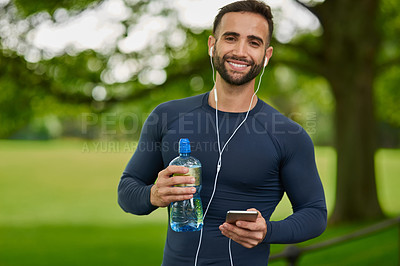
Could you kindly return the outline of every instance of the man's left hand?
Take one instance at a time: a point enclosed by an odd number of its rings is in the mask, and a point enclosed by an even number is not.
[[[253,208],[247,210],[250,211],[258,211],[258,216],[256,222],[241,221],[237,221],[234,225],[226,222],[218,227],[222,234],[238,243],[247,248],[252,248],[256,246],[263,241],[266,235],[267,231],[267,227],[266,222],[259,211]]]

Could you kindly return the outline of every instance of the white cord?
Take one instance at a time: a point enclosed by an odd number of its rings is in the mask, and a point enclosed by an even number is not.
[[[212,56],[210,56],[210,61],[212,69],[212,74],[214,85],[214,87],[216,83],[215,78],[215,72],[213,63],[212,58]]]
[[[219,126],[218,111],[217,90],[216,92],[215,72],[211,55],[210,58],[213,74],[214,88],[216,108],[215,109],[216,124],[217,144],[218,142],[219,158],[217,164],[216,176],[215,177],[213,189],[210,199],[208,203],[205,211],[203,215],[203,223],[204,223],[206,215],[208,211],[216,190],[217,182],[219,174],[222,164],[222,154],[225,149],[227,145],[239,129],[244,123],[246,121],[252,106],[253,100],[260,87],[262,77],[264,73],[265,67],[263,69],[259,79],[258,85],[256,90],[252,96],[250,104],[247,112],[245,117],[242,121],[234,131],[221,149],[220,141]],[[194,265],[197,266],[198,257],[201,245],[203,233],[204,224],[200,232],[199,242],[195,258],[195,262]],[[231,266],[233,266],[233,262],[231,248],[231,239],[229,239],[229,244],[228,244],[230,260]]]
[[[228,246],[229,250],[230,262],[231,266],[233,266],[233,261],[231,249],[231,243],[232,239],[230,237],[229,240]]]

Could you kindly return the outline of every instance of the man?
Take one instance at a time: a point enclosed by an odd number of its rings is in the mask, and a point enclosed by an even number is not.
[[[178,166],[168,166],[169,162],[178,155],[177,144],[180,138],[189,138],[192,144],[192,154],[201,161],[203,168],[201,197],[204,209],[208,207],[201,238],[199,232],[175,233],[169,226],[164,252],[163,265],[268,265],[269,243],[296,243],[318,236],[325,230],[327,217],[324,193],[315,164],[313,144],[305,131],[297,124],[288,119],[266,103],[254,96],[255,78],[267,64],[274,50],[269,45],[273,28],[270,8],[260,1],[240,1],[222,7],[214,22],[213,35],[208,39],[209,52],[217,72],[214,88],[210,92],[189,98],[167,102],[158,106],[145,122],[137,148],[122,176],[118,189],[120,206],[127,212],[139,215],[148,214],[159,207],[167,207],[172,202],[190,199],[195,191],[193,187],[174,187],[178,184],[195,183],[192,176],[171,176],[188,173],[188,169]],[[269,221],[270,216],[286,191],[295,212],[283,221]],[[250,210],[258,210],[258,219],[254,222],[239,221],[234,224],[225,223],[225,218],[227,210]]]

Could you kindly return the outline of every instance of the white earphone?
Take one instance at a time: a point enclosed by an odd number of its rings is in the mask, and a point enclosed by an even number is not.
[[[268,58],[266,56],[265,59],[263,67],[265,68],[267,66],[268,62]]]

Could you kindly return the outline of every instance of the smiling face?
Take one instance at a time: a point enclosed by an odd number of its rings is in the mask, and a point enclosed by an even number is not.
[[[216,69],[222,78],[228,83],[232,85],[242,85],[251,81],[259,74],[263,67],[265,57],[269,58],[272,54],[272,47],[267,48],[268,32],[268,24],[265,18],[258,14],[246,12],[231,12],[224,15],[214,37],[210,36],[209,43],[210,47],[214,45],[213,54],[213,59]]]

